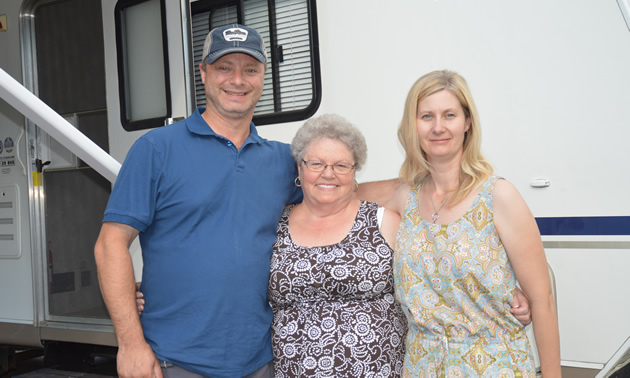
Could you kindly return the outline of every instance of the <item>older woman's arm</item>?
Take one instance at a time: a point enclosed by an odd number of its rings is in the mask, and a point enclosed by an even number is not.
[[[513,268],[517,279],[524,293],[529,300],[536,342],[540,358],[542,374],[546,378],[561,376],[559,339],[557,316],[554,299],[544,250],[537,225],[533,216],[525,202],[514,186],[505,180],[497,180],[494,191],[494,207],[495,225]]]
[[[391,199],[394,194],[401,185],[403,181],[399,179],[388,179],[390,180],[374,181],[360,184],[356,194],[358,199],[376,203],[383,207],[385,203]]]
[[[396,237],[400,222],[400,215],[391,209],[385,208],[383,215],[383,219],[380,228],[380,230],[389,246],[393,249],[395,247]]]

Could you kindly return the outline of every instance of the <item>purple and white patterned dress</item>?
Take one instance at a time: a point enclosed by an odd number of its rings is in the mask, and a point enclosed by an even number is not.
[[[397,377],[401,375],[403,363],[406,320],[400,306],[394,299],[392,263],[393,252],[380,232],[377,217],[378,206],[373,203],[362,202],[351,230],[342,241],[334,245],[317,247],[305,247],[297,245],[292,241],[289,231],[288,220],[291,208],[285,209],[278,226],[278,235],[272,253],[268,298],[274,313],[272,339],[276,377],[306,376],[313,377]]]

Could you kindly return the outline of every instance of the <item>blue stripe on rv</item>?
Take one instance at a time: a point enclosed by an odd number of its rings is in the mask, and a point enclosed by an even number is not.
[[[630,235],[630,216],[613,216],[609,217],[546,217],[536,218],[541,235]]]

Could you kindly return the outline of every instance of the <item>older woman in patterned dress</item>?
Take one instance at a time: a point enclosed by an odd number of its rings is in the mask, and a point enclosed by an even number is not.
[[[355,173],[366,160],[366,143],[360,131],[341,117],[334,115],[325,115],[310,120],[298,131],[291,145],[291,151],[298,165],[299,175],[294,182],[303,189],[304,199],[302,203],[287,208],[281,218],[272,256],[268,298],[274,313],[272,342],[276,377],[395,377],[401,375],[404,352],[403,340],[406,330],[406,321],[399,304],[394,299],[392,264],[393,245],[400,218],[393,212],[356,199]]]

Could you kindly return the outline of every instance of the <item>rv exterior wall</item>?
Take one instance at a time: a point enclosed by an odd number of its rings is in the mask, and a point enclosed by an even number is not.
[[[436,69],[453,69],[467,78],[479,110],[483,129],[483,150],[495,167],[495,172],[515,183],[536,217],[630,216],[630,197],[626,194],[630,183],[630,149],[626,146],[630,136],[630,94],[630,33],[617,3],[588,0],[577,2],[571,0],[514,2],[487,0],[473,2],[421,0],[384,2],[370,1],[318,2],[318,13],[323,95],[318,114],[339,113],[361,128],[368,142],[368,162],[358,174],[359,182],[396,177],[403,158],[396,132],[400,121],[407,92],[417,77]],[[630,335],[630,325],[626,320],[630,305],[629,301],[619,301],[622,291],[604,294],[605,290],[630,286],[630,278],[623,270],[630,265],[630,236],[577,236],[544,237],[548,258],[556,276],[562,359],[566,365],[600,368]],[[289,142],[299,123],[258,128],[263,137]],[[550,181],[550,187],[532,188],[529,181],[542,178]],[[602,309],[608,309],[605,324],[593,324],[604,315]],[[554,248],[565,243],[571,248]]]

